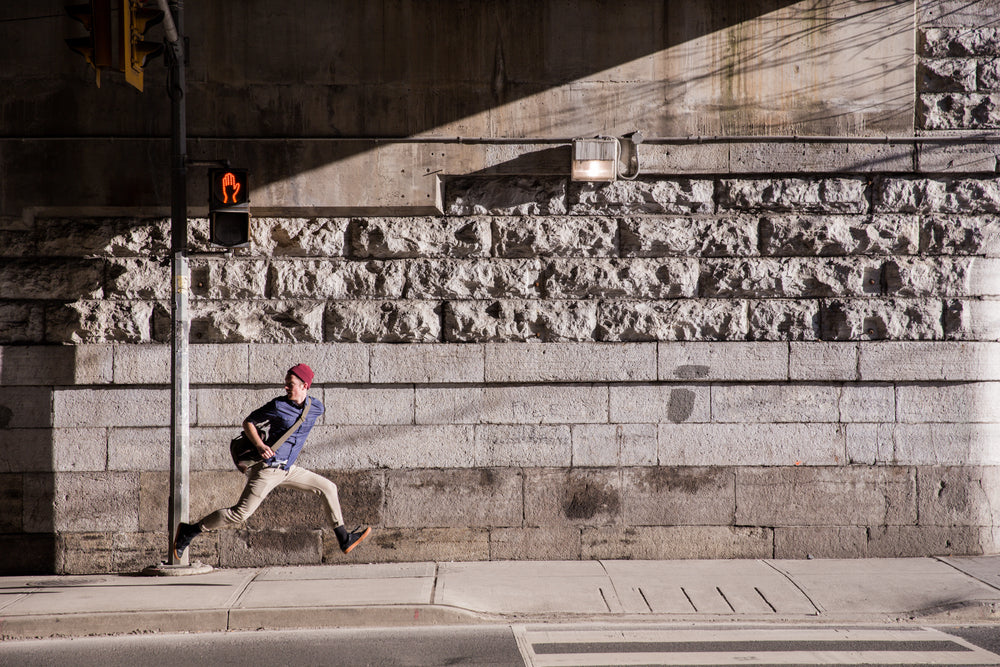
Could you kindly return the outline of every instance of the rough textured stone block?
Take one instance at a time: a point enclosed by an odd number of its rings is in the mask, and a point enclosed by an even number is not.
[[[117,258],[107,262],[105,273],[105,292],[107,297],[117,299],[155,299],[166,300],[172,298],[171,286],[171,268],[155,258]],[[192,268],[192,292],[196,293],[194,287],[199,284],[194,278],[196,274]],[[204,280],[203,276],[198,276],[198,280]]]
[[[518,385],[516,386],[490,387],[484,388],[484,405],[482,419],[483,423],[500,424],[549,424],[608,423],[608,389],[604,386],[548,385]]]
[[[925,466],[917,469],[919,508],[919,525],[924,526],[997,526],[1000,521],[1000,467],[995,464],[982,466],[959,466],[937,467]]]
[[[594,335],[599,340],[611,342],[738,340],[746,338],[748,327],[746,302],[727,299],[682,299],[659,301],[607,301],[600,304],[597,327]]]
[[[709,219],[693,217],[653,216],[620,218],[619,229],[621,252],[624,257],[664,257],[668,256],[715,257],[750,256],[757,254],[757,220],[753,216],[736,216]]]
[[[719,186],[718,205],[720,210],[777,211],[854,214],[867,213],[866,180],[857,178],[806,179],[800,178],[778,179],[722,179]]]
[[[537,341],[547,342],[588,341],[593,340],[597,322],[599,303],[594,301],[503,301],[449,301],[445,310],[445,339],[449,342],[467,343],[488,342],[514,342]]]
[[[789,347],[789,380],[852,381],[858,379],[858,345],[854,343],[822,342],[790,342]]]
[[[868,555],[867,550],[868,545],[866,528],[837,526],[833,527],[811,527],[780,527],[774,529],[774,538],[775,558],[782,559],[825,558],[864,558]]]
[[[537,259],[444,261],[440,260],[414,261],[408,267],[406,277],[406,297],[410,299],[433,298],[452,299],[539,298],[542,294],[541,282],[548,271],[543,261]]]
[[[899,421],[909,423],[944,422],[995,422],[998,418],[994,407],[1000,403],[1000,383],[992,382],[922,385],[902,384],[896,387],[897,405],[897,417]]]
[[[118,531],[133,532],[138,531],[139,501],[139,474],[134,472],[122,473],[61,473],[56,475],[52,508],[56,531],[65,532],[99,531],[112,527]]]
[[[859,371],[861,380],[872,381],[951,381],[1000,380],[1000,344],[983,342],[887,342],[861,343],[859,347]]]
[[[886,526],[870,528],[867,552],[870,558],[902,558],[936,556],[971,556],[996,553],[1000,538],[1000,534],[994,527],[960,526]]]
[[[569,197],[571,214],[578,215],[682,214],[695,213],[711,213],[714,209],[713,197],[714,185],[711,180],[691,179],[646,179],[640,178],[632,181],[622,180],[610,184],[594,183],[571,183]]]
[[[747,339],[757,341],[817,341],[821,334],[821,325],[820,316],[821,302],[814,299],[766,299],[747,301],[748,314]]]
[[[856,257],[846,258],[830,257],[826,258],[770,258],[703,260],[700,264],[698,287],[699,296],[710,298],[791,298],[841,296],[861,296],[878,294],[882,292],[880,279],[886,262],[876,258]],[[896,269],[898,289],[902,294],[910,275],[902,275],[903,270]]]
[[[920,252],[930,254],[985,255],[992,258],[1000,255],[1000,216],[981,216],[975,217],[947,215],[931,215],[921,218]]]
[[[255,217],[251,226],[252,246],[259,251],[262,256],[319,257],[339,257],[344,255],[346,230],[349,222],[349,218],[279,218]]]
[[[656,379],[656,346],[651,344],[622,344],[588,343],[565,344],[551,343],[542,345],[492,344],[485,345],[485,381],[490,382],[612,382],[652,380]]]
[[[994,129],[1000,126],[1000,94],[993,92],[987,93],[928,93],[919,95],[917,101],[917,114],[921,128],[928,130],[973,130]],[[997,207],[992,206],[988,210],[993,213]]]
[[[139,471],[170,470],[171,444],[170,428],[114,428],[108,430],[107,443],[107,469],[113,471]]]
[[[1000,212],[1000,179],[948,178],[931,179],[886,177],[876,181],[873,200],[875,211],[893,213],[950,213],[965,216],[980,214],[994,214]]]
[[[490,530],[483,528],[390,528],[376,529],[362,547],[364,560],[368,562],[434,562],[481,561],[490,559]],[[354,552],[348,556],[342,554],[335,539],[327,539],[324,543],[324,563],[336,563],[355,558]]]
[[[711,397],[709,387],[705,385],[687,384],[637,384],[639,385],[610,386],[610,413],[609,420],[612,424],[625,423],[642,423],[655,424],[659,423],[706,422],[711,421]]]
[[[977,87],[977,64],[974,60],[950,58],[946,59],[930,58],[924,58],[919,61],[917,76],[917,90],[921,92],[930,92],[934,93],[954,91],[963,92],[974,92]]]
[[[557,259],[550,263],[542,280],[541,289],[547,297],[558,299],[624,298],[641,299],[669,299],[695,296],[698,285],[698,265],[695,260],[683,258],[636,258],[632,259]]]
[[[42,259],[6,259],[0,266],[0,282],[4,287],[4,299],[54,299],[68,301],[79,299],[101,299],[105,296],[104,275],[105,271],[104,262],[98,260]]]
[[[477,466],[568,467],[571,462],[572,450],[569,426],[523,426],[489,425],[475,427],[476,449],[475,461]]]
[[[171,370],[172,352],[170,346],[162,345],[114,345],[114,371],[113,380],[115,384],[123,385],[136,384],[168,384],[171,380]],[[198,366],[192,359],[189,363],[191,372],[197,372]]]
[[[270,263],[269,271],[270,297],[283,299],[298,298],[339,300],[364,298],[371,299],[396,299],[402,297],[407,287],[406,263],[400,262],[332,260],[276,260]]]
[[[798,384],[766,384],[716,385],[711,388],[711,419],[716,422],[750,423],[755,422],[837,422],[839,417],[840,388],[835,385],[821,384]]]
[[[995,10],[990,2],[958,2],[954,0],[943,0],[938,2],[921,5],[919,18],[923,24],[931,24],[920,32],[920,54],[929,57],[962,57],[980,55],[1000,55],[1000,44],[995,27],[986,27],[989,23],[988,18],[993,18]]]
[[[375,383],[414,383],[423,384],[435,382],[482,382],[484,378],[484,346],[474,345],[421,344],[417,345],[375,345],[370,348],[371,381]]]
[[[132,257],[168,256],[170,247],[170,220],[162,218],[130,218],[36,218],[37,231],[37,247],[40,255],[60,257],[73,256],[109,256]]]
[[[583,544],[582,559],[635,559],[640,560],[767,558],[773,557],[773,531],[768,528],[716,526],[673,526],[669,527],[614,527],[584,528],[582,534]]]
[[[622,515],[622,482],[617,469],[560,470],[543,469],[525,471],[524,489],[524,523],[529,526],[602,525],[620,523]]]
[[[481,468],[464,470],[432,470],[394,471],[387,474],[385,522],[386,527],[462,527],[520,526],[522,522],[523,506],[522,476],[518,471],[510,469]]]
[[[493,256],[506,258],[559,257],[612,257],[617,255],[616,238],[618,224],[614,219],[603,217],[574,217],[552,216],[553,217],[492,218]]]
[[[431,426],[358,425],[354,426],[318,426],[311,432],[308,444],[301,455],[302,465],[311,468],[339,469],[344,470],[379,468],[393,469],[431,467],[450,468],[467,468],[478,464],[475,436],[472,426],[449,425]]]
[[[917,517],[917,494],[915,474],[912,469],[899,467],[850,467],[829,468],[785,467],[768,469],[742,468],[736,471],[736,525],[791,526],[836,526],[915,525]]]
[[[653,526],[676,525],[732,525],[734,516],[734,492],[735,478],[733,472],[724,468],[656,467],[652,468],[629,468],[623,471],[622,512],[624,523],[630,526],[649,525]]]
[[[227,568],[242,567],[261,567],[275,565],[294,565],[317,564],[323,561],[322,535],[319,530],[277,530],[259,531],[227,530],[219,533],[220,565]]]
[[[369,364],[370,346],[354,344],[302,344],[280,345],[255,344],[249,346],[249,382],[256,384],[272,384],[278,387],[283,381],[287,370],[298,363],[305,363],[311,367],[316,374],[314,381],[316,385],[339,382],[355,382],[366,383],[370,380]]]
[[[350,256],[360,258],[366,258],[463,257],[482,257],[488,255],[491,245],[491,229],[489,220],[485,218],[396,217],[392,218],[356,218],[351,220],[347,234]]]
[[[269,261],[262,259],[237,258],[223,260],[199,258],[192,262],[190,269],[191,277],[191,292],[196,298],[223,299],[260,299],[267,296],[268,274]],[[295,267],[300,271],[310,270],[306,262],[301,262]],[[286,296],[280,293],[269,295],[278,298]],[[286,267],[289,263],[277,262],[281,266]],[[160,298],[169,298],[169,295],[156,295]]]
[[[440,304],[432,302],[396,301],[344,301],[327,304],[324,320],[327,342],[407,343],[414,342],[424,343],[439,342],[441,338],[441,327]],[[305,337],[298,340],[311,340]]]
[[[788,376],[789,344],[772,342],[673,342],[658,345],[658,379],[668,381],[685,380],[708,381],[715,380],[786,380]]]
[[[572,466],[652,466],[657,464],[657,427],[653,424],[582,424],[572,426],[571,432],[572,442]]]
[[[547,526],[545,527],[503,528],[491,529],[489,543],[490,547],[489,560],[579,560],[581,556],[581,530],[575,527]]]
[[[55,391],[53,395],[53,427],[160,426],[170,423],[170,390],[125,388],[88,389],[82,388],[66,388]]]
[[[979,90],[990,91],[995,91],[1000,90],[1000,59],[980,60],[978,70],[978,80],[977,85]]]
[[[99,428],[67,428],[53,429],[50,436],[51,442],[51,461],[45,461],[52,467],[48,469],[58,472],[91,471],[102,471],[108,469],[108,439],[109,429],[101,427]],[[41,458],[44,462],[45,457],[39,456],[39,452],[35,452],[35,459]],[[152,447],[156,446],[152,443],[148,443]]]
[[[831,299],[822,301],[820,310],[821,336],[824,340],[934,340],[943,338],[945,332],[943,322],[943,306],[941,300],[931,299]]]
[[[152,343],[154,303],[142,301],[116,301],[104,300],[98,301],[80,300],[67,304],[47,305],[45,309],[45,342],[52,343],[92,344],[97,343]]]
[[[759,231],[761,254],[778,256],[901,255],[914,254],[918,250],[919,234],[919,220],[917,216],[887,215],[861,216],[771,215],[761,215]]]
[[[190,338],[192,343],[285,343],[322,342],[325,308],[323,302],[305,301],[206,301],[194,302],[191,308],[191,329]]]
[[[658,458],[660,465],[697,466],[741,465],[762,466],[804,465],[809,466],[841,464],[844,459],[844,435],[843,426],[831,423],[795,424],[741,424],[660,424],[658,432]]]
[[[958,423],[954,424],[897,424],[893,431],[893,460],[901,464],[1000,465],[1000,449],[995,444],[1000,441],[1000,423],[975,424]],[[974,409],[992,410],[992,406],[978,406]]]
[[[566,179],[539,179],[527,177],[513,178],[459,178],[447,180],[445,191],[445,208],[448,215],[457,216],[482,215],[557,215],[566,213]]]
[[[322,391],[322,399],[325,406],[329,406],[330,415],[337,424],[414,424],[414,389],[410,387],[386,387],[350,386],[346,387],[327,388]]]

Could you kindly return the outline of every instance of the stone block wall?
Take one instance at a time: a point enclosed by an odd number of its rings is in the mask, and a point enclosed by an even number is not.
[[[1000,128],[1000,29],[994,26],[971,25],[960,27],[928,27],[921,31],[918,50],[918,113],[922,130],[986,130]]]
[[[1000,468],[995,403],[1000,377],[997,317],[1000,180],[991,176],[936,177],[886,174],[869,176],[648,178],[604,186],[572,184],[563,179],[461,178],[449,182],[445,217],[255,219],[252,249],[211,255],[200,220],[193,227],[191,515],[234,503],[243,482],[228,462],[226,445],[247,412],[277,393],[286,367],[303,360],[318,371],[315,392],[328,406],[301,461],[338,482],[347,520],[377,527],[364,560],[872,556],[981,553],[996,550]],[[0,403],[5,540],[48,555],[61,573],[138,569],[165,555],[169,471],[169,352],[165,220],[40,220],[6,223]],[[342,559],[315,498],[281,490],[241,529],[199,539],[193,557],[221,566],[337,562]],[[24,557],[7,556],[6,570],[24,570]]]

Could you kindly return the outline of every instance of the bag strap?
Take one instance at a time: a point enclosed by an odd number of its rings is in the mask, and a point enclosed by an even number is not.
[[[270,446],[272,450],[276,451],[291,435],[295,433],[305,420],[311,406],[311,397],[307,397],[305,406],[298,420],[291,426],[289,430],[285,432],[277,442]]]

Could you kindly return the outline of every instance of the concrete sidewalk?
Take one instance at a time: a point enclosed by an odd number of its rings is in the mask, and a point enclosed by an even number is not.
[[[819,560],[464,562],[335,565],[223,570],[183,577],[150,577],[138,575],[34,576],[0,578],[0,636],[4,639],[144,632],[185,632],[334,627],[463,624],[493,622],[710,620],[881,623],[916,621],[922,623],[1000,622],[1000,556],[954,558]]]

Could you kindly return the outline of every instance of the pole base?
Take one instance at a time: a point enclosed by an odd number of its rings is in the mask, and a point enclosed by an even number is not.
[[[157,565],[149,566],[142,571],[142,574],[149,576],[181,576],[201,574],[205,574],[211,572],[214,568],[210,565],[199,562],[191,563],[187,565],[172,565],[165,562],[162,562]]]

